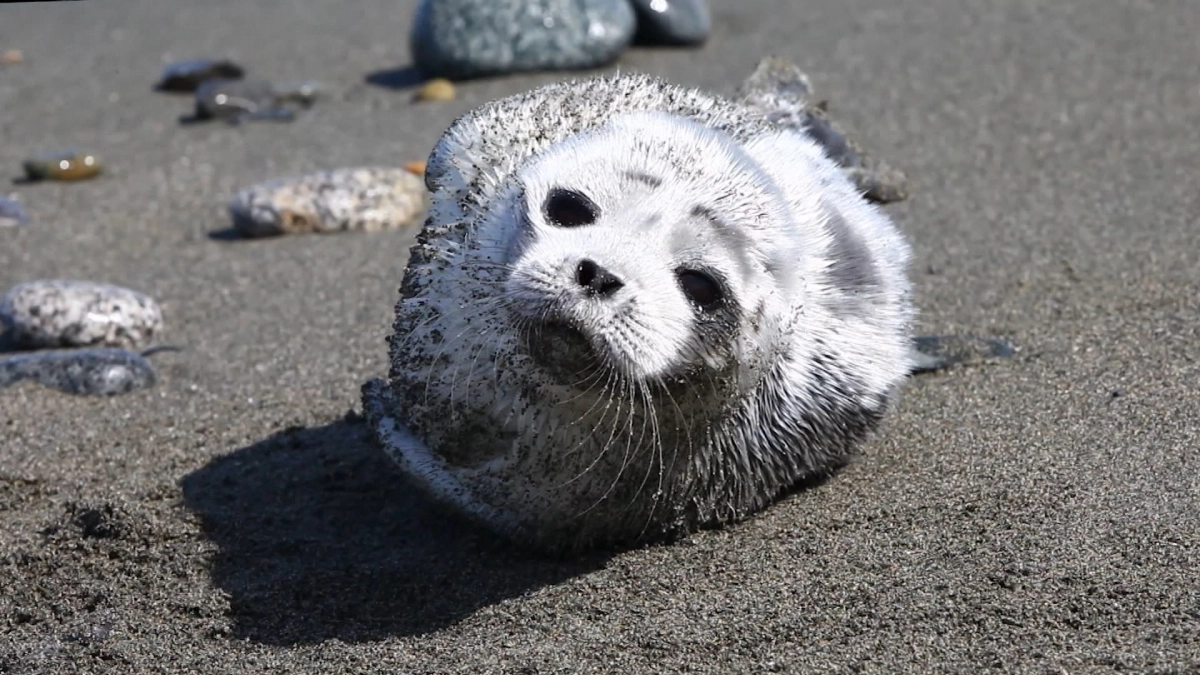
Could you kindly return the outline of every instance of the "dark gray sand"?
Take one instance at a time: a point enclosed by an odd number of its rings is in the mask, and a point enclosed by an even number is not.
[[[914,239],[923,331],[1004,336],[1022,347],[1017,361],[920,377],[860,460],[826,484],[801,492],[748,523],[677,544],[565,564],[529,559],[462,525],[412,495],[373,446],[355,413],[361,381],[386,372],[385,340],[411,234],[302,236],[260,241],[229,240],[224,202],[234,190],[263,180],[338,166],[396,164],[422,158],[452,117],[485,100],[560,77],[543,75],[471,83],[448,105],[413,105],[402,85],[412,1],[282,2],[128,0],[0,6],[0,48],[22,49],[26,62],[0,70],[0,167],[17,177],[23,156],[64,146],[101,154],[108,172],[88,183],[15,186],[32,218],[30,227],[0,231],[0,286],[61,275],[141,288],[164,304],[167,342],[187,349],[155,356],[157,387],[108,400],[69,397],[28,383],[0,392],[0,673],[1027,672],[1031,673],[1196,672],[1200,670],[1200,194],[1199,13],[1190,1],[714,0],[714,37],[703,51],[634,50],[621,63],[692,85],[730,89],[770,50],[802,63],[840,121],[913,180],[914,198],[890,209]],[[290,124],[178,126],[191,100],[151,91],[165,58],[225,57],[246,65],[248,76],[328,81],[333,93]]]

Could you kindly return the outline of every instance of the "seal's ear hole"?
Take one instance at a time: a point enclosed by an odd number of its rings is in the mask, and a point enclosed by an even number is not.
[[[703,272],[683,268],[676,270],[678,282],[683,292],[688,299],[702,309],[710,309],[717,305],[725,296],[719,283],[714,278]]]
[[[546,219],[551,223],[560,227],[572,228],[594,223],[599,214],[599,208],[585,195],[577,191],[560,188],[553,188],[548,194],[543,205],[543,209]]]

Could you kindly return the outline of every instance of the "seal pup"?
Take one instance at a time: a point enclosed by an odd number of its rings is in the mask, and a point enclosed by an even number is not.
[[[894,226],[802,129],[773,123],[762,109],[639,74],[620,74],[550,85],[484,105],[454,122],[437,143],[426,165],[431,211],[405,269],[390,342],[390,376],[363,385],[364,414],[383,447],[409,477],[432,496],[502,535],[546,552],[564,554],[604,545],[627,546],[733,522],[759,511],[800,483],[828,474],[845,463],[888,410],[911,367],[909,245]]]

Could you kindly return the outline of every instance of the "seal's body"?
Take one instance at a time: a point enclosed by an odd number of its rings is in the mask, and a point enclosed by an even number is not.
[[[375,380],[364,386],[364,410],[380,441],[405,472],[436,497],[512,538],[552,551],[573,551],[599,544],[627,544],[737,520],[761,509],[790,488],[842,465],[888,408],[910,367],[908,247],[898,232],[808,136],[775,124],[751,105],[673,86],[643,75],[621,75],[553,85],[486,105],[455,122],[436,145],[425,176],[433,197],[429,218],[412,253],[396,309],[389,381]]]

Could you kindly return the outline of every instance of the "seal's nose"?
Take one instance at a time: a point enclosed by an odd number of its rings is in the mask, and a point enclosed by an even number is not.
[[[611,296],[625,284],[608,270],[589,259],[581,260],[576,269],[576,281],[584,290],[590,296],[606,298]]]

